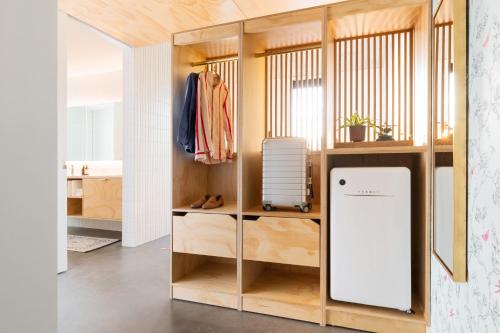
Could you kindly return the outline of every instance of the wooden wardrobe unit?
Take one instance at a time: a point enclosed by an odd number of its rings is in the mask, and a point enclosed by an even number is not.
[[[355,0],[331,5],[175,34],[172,40],[172,87],[173,91],[172,200],[173,209],[171,273],[171,298],[197,302],[288,318],[378,332],[424,332],[429,319],[430,269],[430,147],[429,143],[430,105],[430,54],[431,4],[428,0],[378,1]],[[407,166],[412,172],[412,270],[413,314],[381,308],[334,301],[329,298],[329,169],[339,166]],[[336,144],[337,108],[335,71],[336,55],[335,40],[348,37],[367,36],[371,39],[384,31],[412,30],[411,46],[413,56],[407,63],[414,87],[403,89],[413,110],[408,123],[412,130],[411,144],[394,143]],[[269,118],[266,107],[271,89],[281,89],[278,84],[272,85],[278,74],[268,73],[270,55],[318,48],[310,71],[318,71],[319,75],[306,74],[305,84],[320,84],[322,93],[321,136],[320,148],[312,153],[314,196],[312,212],[307,213],[291,210],[277,210],[269,212],[261,210],[262,140],[275,132],[269,131],[269,120],[284,116],[292,98],[285,93],[279,108],[285,112]],[[237,134],[234,162],[210,167],[194,161],[193,155],[186,154],[176,142],[178,122],[183,102],[186,77],[189,73],[202,71],[206,62],[220,64],[215,69],[229,71],[229,77],[235,77],[237,99],[234,124]],[[222,194],[227,202],[223,207],[212,210],[190,209],[188,205],[205,193]],[[238,60],[236,73],[223,64],[226,59]],[[293,58],[281,57],[279,61],[286,62]],[[291,94],[292,82],[285,90]]]

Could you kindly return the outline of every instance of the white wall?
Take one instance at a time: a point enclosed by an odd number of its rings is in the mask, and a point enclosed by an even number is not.
[[[123,112],[124,122],[124,134],[123,179],[124,189],[123,246],[136,246],[168,234],[170,219],[169,178],[170,173],[168,160],[169,138],[170,91],[170,43],[126,50],[124,61],[124,83],[125,81]]]
[[[469,79],[468,90],[469,96],[468,183],[468,271],[469,281],[465,285],[452,282],[445,271],[433,256],[432,261],[431,296],[431,327],[429,331],[433,333],[500,333],[500,146],[500,100],[499,96],[500,86],[500,56],[499,58],[500,40],[498,35],[500,28],[500,3],[496,0],[469,1],[469,67],[468,71]]]
[[[67,16],[65,13],[58,11],[58,26],[57,65],[58,69],[57,100],[57,130],[58,134],[57,145],[58,149],[57,184],[58,188],[57,193],[58,198],[57,221],[57,272],[60,273],[67,271],[68,266],[67,257],[67,188],[66,171],[63,167],[66,159],[66,84],[67,83],[66,60],[65,28],[67,21]]]
[[[55,0],[37,1],[2,0],[0,15],[0,147],[1,155],[0,172],[2,181],[0,188],[0,221],[2,228],[0,235],[0,333],[57,332],[56,317],[57,219],[57,4]]]
[[[68,77],[67,87],[68,91],[67,92],[68,96],[67,101],[68,107],[76,106],[108,103],[115,102],[121,102],[123,98],[123,84],[122,71],[109,72],[75,77]]]

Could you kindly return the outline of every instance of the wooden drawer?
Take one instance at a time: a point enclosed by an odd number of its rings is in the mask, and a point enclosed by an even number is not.
[[[319,230],[319,225],[310,219],[267,217],[261,217],[256,220],[244,220],[243,227],[243,259],[248,260],[263,261],[268,262],[297,265],[319,267],[319,241],[320,237]]]
[[[120,220],[122,219],[122,179],[118,178],[98,178],[94,179],[83,179],[83,196],[82,211],[84,219],[85,218]]]
[[[236,219],[229,215],[219,214],[187,213],[185,216],[173,216],[173,251],[178,252],[231,258],[236,258]]]

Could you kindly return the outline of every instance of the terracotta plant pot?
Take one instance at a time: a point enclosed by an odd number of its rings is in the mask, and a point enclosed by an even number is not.
[[[365,141],[366,133],[366,126],[364,125],[360,126],[360,125],[356,126],[350,126],[349,129],[350,140],[354,142],[360,142]]]

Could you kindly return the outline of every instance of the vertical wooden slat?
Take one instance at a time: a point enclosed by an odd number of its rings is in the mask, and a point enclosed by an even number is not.
[[[289,136],[288,127],[287,128],[288,122],[288,78],[287,80],[288,74],[288,53],[283,56],[285,56],[284,75],[284,102],[285,100],[284,107],[284,136]]]
[[[316,53],[316,77],[317,83],[315,91],[316,91],[317,109],[318,110],[322,110],[323,108],[322,98],[323,98],[322,94],[318,93],[321,91],[320,87],[322,87],[322,78],[320,78],[320,67],[322,64],[320,61],[321,50],[317,48]],[[317,113],[317,119],[316,123],[317,125],[316,132],[318,133],[322,132],[322,112]],[[322,149],[321,148],[321,136],[317,134],[316,139],[317,137],[316,147],[314,147],[318,150]]]
[[[365,114],[364,107],[364,103],[365,99],[364,92],[364,75],[365,77],[364,70],[364,49],[365,39],[360,39],[361,45],[361,60],[360,58],[361,66],[361,94],[360,98],[361,104],[361,114],[363,118]]]
[[[334,52],[333,57],[334,61],[333,72],[333,125],[334,142],[337,141],[338,136],[337,135],[337,115],[338,111],[337,102],[339,97],[338,96],[338,84],[337,79],[338,71],[337,64],[339,59],[338,58],[338,50],[337,50],[339,45],[337,41],[334,41],[333,52]]]
[[[413,87],[414,69],[413,60],[414,56],[413,41],[413,30],[410,30],[410,80],[409,78],[410,90],[409,95],[410,99],[410,103],[409,107],[410,109],[410,113],[409,117],[410,123],[409,129],[411,138],[413,141]]]
[[[302,81],[304,82],[305,80],[305,98],[303,98],[303,101],[306,102],[310,99],[308,97],[309,93],[308,85],[309,79],[309,50],[305,50],[305,76]],[[308,116],[304,112],[305,120],[304,125],[305,123],[306,134],[309,130],[310,124],[310,120]],[[303,110],[305,110],[306,107],[307,109],[307,104],[303,102]]]
[[[350,96],[350,111],[349,116],[352,116],[353,112],[353,58],[353,43],[351,39],[350,42],[350,58],[349,56],[350,62],[350,68],[349,66],[350,72],[350,88],[349,92]]]
[[[344,92],[344,113],[342,121],[343,123],[346,119],[347,113],[347,100],[348,102],[347,95],[348,88],[347,83],[347,75],[348,77],[347,70],[347,45],[348,45],[347,41],[344,41]],[[342,128],[343,134],[343,141],[346,141],[346,128]]]
[[[353,68],[352,73],[354,73],[354,90],[355,88],[354,95],[355,102],[354,105],[354,113],[358,113],[359,110],[358,105],[358,91],[359,79],[358,75],[359,75],[358,71],[359,45],[359,41],[358,39],[354,39],[355,45],[355,53],[353,49],[355,60],[355,68]]]
[[[453,26],[450,23],[448,26],[448,63],[446,67],[447,68],[446,75],[448,79],[448,88],[446,93],[446,97],[448,101],[448,109],[446,113],[446,118],[448,125],[448,131],[450,127],[451,111],[452,113],[452,111],[450,107],[450,98],[452,98],[455,96],[450,96],[450,82],[449,77],[450,79],[451,65],[452,67],[451,62],[452,50],[451,46],[453,41],[452,40],[452,30],[451,30]]]
[[[383,55],[382,50],[383,52],[382,43],[383,39],[382,37],[378,37],[379,43],[379,105],[379,114],[380,112],[379,119],[379,125],[383,125],[383,88],[383,82],[382,78],[383,74],[383,66],[382,68]]]
[[[407,70],[408,48],[408,33],[405,32],[404,35],[404,71],[403,87],[404,93],[403,92],[404,102],[404,115],[403,119],[404,123],[404,140],[408,140],[407,129]]]
[[[278,92],[278,55],[275,55],[274,58],[274,80],[273,78],[274,84],[274,120],[273,133],[273,137],[278,136],[278,125],[279,127],[278,118],[278,112],[279,114],[278,107],[278,97],[279,99]]]
[[[370,87],[371,79],[370,81],[371,73],[371,68],[370,64],[371,56],[370,50],[371,38],[368,38],[367,41],[367,70],[367,113],[369,118],[372,119],[371,110],[370,99],[371,91]],[[373,139],[373,136],[370,136],[371,132],[371,128],[369,125],[368,130],[368,137]],[[364,67],[364,63],[363,61],[363,65]]]
[[[444,130],[444,118],[445,120],[444,111],[444,101],[445,99],[443,98],[445,93],[445,48],[443,47],[441,51],[441,111],[441,120],[441,127],[440,125],[441,131],[441,137]],[[445,44],[445,29],[443,26],[441,29],[441,44]]]
[[[266,110],[264,110],[265,114],[264,116],[265,122],[265,137],[268,137],[269,127],[269,122],[268,118],[270,117],[270,112],[267,111],[270,110],[270,102],[269,97],[270,99],[269,89],[270,91],[269,76],[270,67],[269,62],[269,57],[265,57],[265,69],[266,67],[265,76],[265,86],[266,84],[265,90]]]
[[[402,140],[401,139],[401,33],[398,33],[398,68],[397,72],[398,78],[398,107],[397,111],[398,121],[398,141]]]
[[[391,95],[391,122],[394,126],[395,124],[395,104],[394,100],[395,92],[395,76],[394,72],[395,68],[394,62],[395,58],[395,34],[391,34],[391,38],[392,48],[391,53],[392,57],[391,62],[391,78],[392,76],[391,87],[392,92]]]
[[[389,100],[388,96],[389,86],[389,71],[388,73],[389,65],[388,61],[389,59],[389,50],[388,46],[389,42],[388,35],[385,35],[386,42],[385,45],[385,70],[386,68],[385,83],[386,88],[385,92],[386,92],[385,96],[386,110],[385,115],[386,115],[385,120],[388,124],[389,108]]]
[[[297,51],[295,54],[294,52],[295,60],[295,86],[297,90],[298,88],[299,83],[298,68],[299,61],[298,57],[299,53]],[[298,124],[297,113],[296,111],[294,116],[295,118],[295,120],[294,133],[298,133],[297,128]],[[296,95],[296,101],[294,102],[297,102],[298,94],[297,92]],[[297,105],[295,105],[295,110],[297,107]]]

